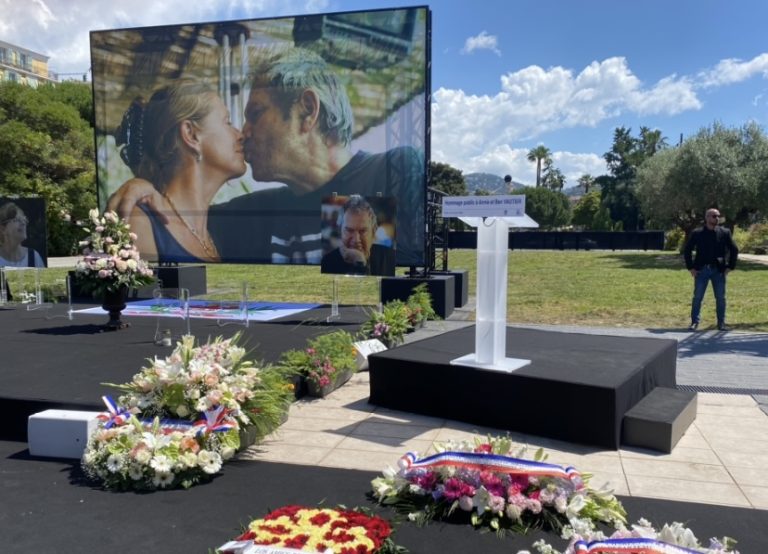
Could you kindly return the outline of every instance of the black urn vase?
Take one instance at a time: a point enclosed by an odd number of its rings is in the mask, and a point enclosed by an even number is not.
[[[129,324],[121,320],[121,313],[125,308],[129,290],[127,286],[122,286],[113,291],[109,290],[105,291],[102,298],[102,308],[109,313],[109,319],[104,328],[105,331],[114,331],[126,328]]]

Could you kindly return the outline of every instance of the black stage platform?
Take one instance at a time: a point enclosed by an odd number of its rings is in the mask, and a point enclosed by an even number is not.
[[[43,311],[27,311],[21,307],[13,309],[0,309],[0,334],[3,338],[0,377],[0,440],[25,440],[28,415],[47,409],[102,410],[101,395],[108,394],[115,395],[117,391],[100,384],[128,382],[149,357],[169,355],[172,348],[154,345],[156,319],[152,317],[123,317],[132,327],[114,332],[100,332],[101,326],[107,319],[107,315],[75,315],[72,321],[62,318],[46,319]],[[248,329],[241,325],[218,325],[213,320],[191,319],[191,332],[201,340],[218,336],[229,337],[239,331],[243,336],[242,345],[253,350],[255,359],[274,363],[285,350],[303,347],[308,338],[337,329],[356,332],[368,315],[358,307],[340,307],[340,317],[328,325],[325,321],[330,312],[330,306],[325,306],[269,322],[251,323]],[[175,328],[182,329],[180,319]],[[163,325],[172,326],[172,321]]]
[[[371,481],[378,474],[368,472],[260,462],[232,461],[224,466],[222,474],[209,483],[188,489],[147,493],[111,493],[96,489],[86,483],[77,464],[71,461],[31,459],[24,443],[0,441],[0,473],[2,480],[0,499],[0,551],[66,554],[104,552],[136,553],[159,552],[207,552],[234,537],[252,518],[261,517],[271,510],[287,504],[364,506],[375,509],[390,520],[395,518],[394,512],[376,507],[365,498]],[[764,553],[767,545],[768,511],[628,497],[619,497],[633,522],[643,516],[656,525],[674,521],[684,522],[706,544],[708,537],[728,535],[739,540],[738,548],[742,554]],[[507,534],[502,540],[494,534],[475,531],[469,525],[434,523],[422,528],[404,521],[396,527],[396,542],[408,548],[412,554],[436,554],[466,552],[489,554],[507,554],[530,548],[533,542],[542,537],[562,551],[564,541],[552,533],[533,532],[526,536]]]
[[[373,355],[369,359],[371,403],[388,408],[429,415],[613,449],[619,449],[622,418],[626,412],[655,387],[675,388],[677,341],[668,339],[633,338],[557,332],[520,328],[507,328],[507,357],[532,360],[530,364],[510,374],[449,364],[450,360],[474,352],[475,328],[471,326]]]

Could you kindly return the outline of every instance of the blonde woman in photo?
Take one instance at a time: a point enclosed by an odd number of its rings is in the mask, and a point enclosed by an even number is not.
[[[116,135],[121,157],[136,177],[125,184],[147,189],[149,183],[158,192],[154,196],[152,209],[143,204],[136,204],[128,218],[132,231],[138,235],[137,246],[144,256],[162,262],[220,262],[219,251],[208,230],[208,210],[213,197],[228,180],[243,175],[246,170],[241,132],[231,124],[229,112],[220,97],[207,85],[185,80],[158,89],[146,103],[140,98],[133,101],[124,116]]]

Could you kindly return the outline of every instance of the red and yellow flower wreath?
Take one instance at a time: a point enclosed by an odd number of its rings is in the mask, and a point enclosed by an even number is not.
[[[321,508],[314,508],[292,505],[275,510],[264,517],[251,522],[246,532],[234,540],[239,541],[251,541],[255,544],[290,548],[312,552],[325,552],[328,548],[335,554],[374,554],[391,551],[392,545],[390,538],[392,531],[390,524],[384,519],[352,510]]]

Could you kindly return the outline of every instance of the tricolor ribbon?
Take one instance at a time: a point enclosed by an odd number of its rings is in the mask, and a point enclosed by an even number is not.
[[[107,429],[117,425],[121,425],[127,421],[132,415],[130,411],[124,408],[119,407],[115,401],[110,396],[102,396],[102,399],[108,409],[108,413],[102,413],[96,417],[100,420],[106,422],[104,426]]]
[[[579,472],[571,466],[563,467],[558,465],[521,459],[500,455],[484,453],[447,451],[419,459],[415,452],[408,452],[401,458],[400,467],[407,471],[419,469],[431,469],[442,466],[448,466],[461,467],[481,471],[486,470],[509,474],[548,477],[554,477],[572,480],[580,477]]]
[[[654,539],[638,538],[618,538],[590,542],[578,541],[574,544],[574,554],[702,554],[697,550],[693,550]]]
[[[238,428],[237,422],[229,416],[230,411],[223,406],[220,405],[214,409],[205,411],[204,418],[195,422],[194,426],[199,428],[197,432],[198,435],[210,432],[221,432]]]

